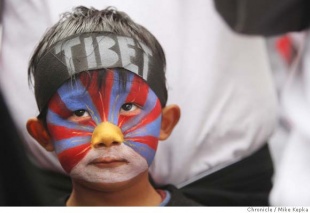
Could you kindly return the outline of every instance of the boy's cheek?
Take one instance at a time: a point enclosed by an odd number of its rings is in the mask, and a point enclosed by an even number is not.
[[[70,149],[65,150],[57,155],[60,163],[66,172],[69,174],[74,167],[82,160],[91,148],[90,143],[86,143],[79,146],[74,147]]]
[[[61,124],[47,123],[48,129],[50,134],[52,138],[55,142],[60,141],[71,138],[78,137],[82,137],[91,136],[94,128],[88,125],[78,124],[72,124],[72,122],[66,121],[64,120]]]
[[[124,143],[130,147],[140,155],[146,160],[149,166],[150,166],[155,156],[155,155],[158,145],[161,123],[161,116],[157,118],[157,119],[150,123],[124,135],[125,141]]]

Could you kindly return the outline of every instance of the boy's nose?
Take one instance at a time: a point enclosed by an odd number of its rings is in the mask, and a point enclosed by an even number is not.
[[[109,122],[103,122],[96,127],[92,135],[91,144],[91,145],[94,148],[107,147],[114,145],[112,144],[119,144],[123,142],[124,141],[124,137],[122,132],[120,128],[117,126]]]

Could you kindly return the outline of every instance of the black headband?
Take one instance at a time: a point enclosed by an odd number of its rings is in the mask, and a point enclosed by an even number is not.
[[[108,32],[93,32],[91,33],[83,33],[68,37],[54,44],[45,55],[41,58],[36,67],[34,75],[35,85],[35,95],[40,113],[47,104],[49,100],[57,90],[63,83],[74,75],[84,71],[98,70],[104,68],[123,68],[136,74],[144,79],[155,93],[164,107],[167,100],[164,65],[162,61],[144,44],[132,38],[118,35]]]

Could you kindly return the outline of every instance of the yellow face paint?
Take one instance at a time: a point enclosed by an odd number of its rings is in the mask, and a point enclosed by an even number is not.
[[[105,147],[109,147],[114,143],[121,143],[124,141],[124,137],[122,132],[120,128],[117,126],[109,122],[103,122],[96,127],[92,135],[91,144],[93,148],[97,148],[101,146]]]

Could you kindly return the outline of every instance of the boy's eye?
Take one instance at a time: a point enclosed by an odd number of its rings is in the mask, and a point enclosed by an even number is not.
[[[134,115],[139,113],[140,112],[140,108],[136,105],[132,103],[126,103],[121,106],[120,114],[123,115]]]
[[[86,110],[82,109],[78,109],[80,110],[75,110],[73,113],[68,119],[69,120],[73,122],[80,122],[85,121],[90,118],[90,115]]]
[[[134,104],[130,103],[126,103],[122,105],[121,109],[125,111],[131,111],[135,109],[136,108],[137,108]]]
[[[78,117],[84,117],[89,115],[87,111],[83,109],[81,109],[74,111],[73,114]]]

